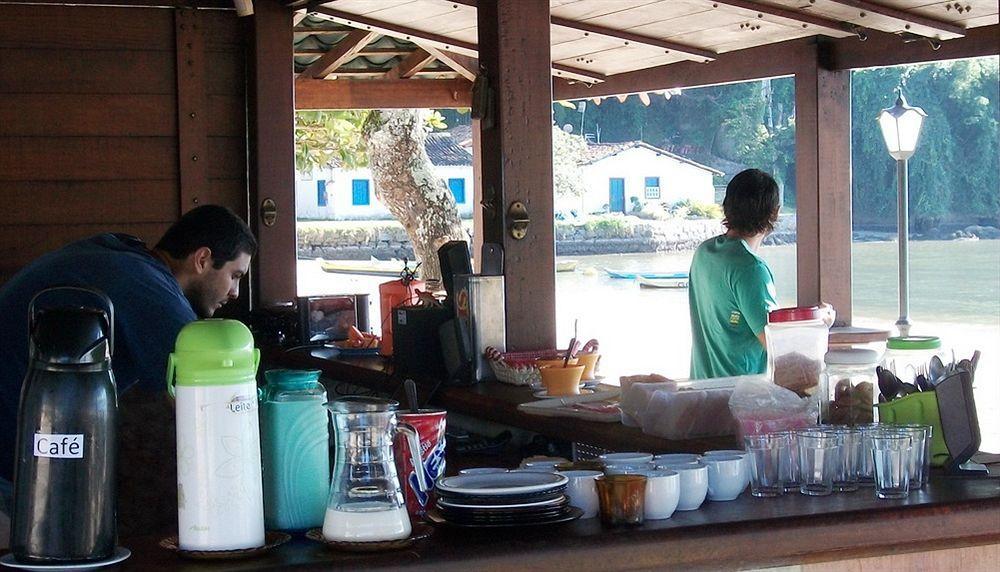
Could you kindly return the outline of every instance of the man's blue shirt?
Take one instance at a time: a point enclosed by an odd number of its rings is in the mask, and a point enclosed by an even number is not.
[[[79,286],[97,289],[108,295],[114,306],[115,315],[113,369],[119,394],[133,387],[154,391],[165,390],[165,373],[167,357],[181,328],[197,316],[168,267],[149,252],[139,239],[124,234],[103,234],[76,242],[41,257],[22,270],[0,289],[0,478],[11,479],[13,473],[17,410],[28,357],[28,305],[33,296],[43,289],[54,286]]]

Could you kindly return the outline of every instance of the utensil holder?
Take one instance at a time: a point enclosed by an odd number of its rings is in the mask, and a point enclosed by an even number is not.
[[[931,465],[938,467],[944,466],[949,458],[949,452],[944,440],[938,404],[936,395],[932,390],[908,395],[885,403],[877,404],[879,415],[879,422],[889,424],[919,424],[930,425],[934,428],[931,443]]]

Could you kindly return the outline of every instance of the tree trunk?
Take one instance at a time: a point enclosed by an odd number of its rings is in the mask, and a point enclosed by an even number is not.
[[[364,131],[368,149],[369,163],[375,183],[375,194],[405,229],[413,246],[417,260],[421,263],[420,275],[434,290],[440,285],[441,273],[437,252],[438,248],[450,240],[465,240],[454,197],[443,181],[435,175],[424,146],[427,135],[423,110],[397,109],[373,111]]]

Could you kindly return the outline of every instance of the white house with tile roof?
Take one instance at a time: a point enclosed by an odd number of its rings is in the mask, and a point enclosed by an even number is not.
[[[559,197],[556,201],[556,211],[583,214],[605,211],[631,213],[635,203],[674,203],[684,200],[705,203],[714,203],[713,175],[723,175],[722,172],[684,157],[639,141],[616,143],[589,143],[585,157],[581,163],[582,175],[586,190],[581,197]]]

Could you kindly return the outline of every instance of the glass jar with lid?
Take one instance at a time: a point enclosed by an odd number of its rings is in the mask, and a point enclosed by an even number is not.
[[[857,426],[874,422],[875,405],[877,398],[877,383],[876,368],[879,362],[879,353],[875,350],[859,348],[846,348],[828,351],[825,357],[826,369],[825,373],[829,399],[828,407],[824,409],[824,423],[840,425]]]
[[[902,336],[898,337],[890,337],[887,342],[887,350],[883,359],[883,367],[891,371],[902,381],[908,383],[915,383],[917,376],[922,375],[927,376],[930,362],[934,356],[938,356],[946,364],[951,362],[951,358],[945,359],[940,339],[936,336]]]
[[[768,316],[768,322],[765,328],[769,376],[775,384],[794,391],[802,397],[813,396],[822,401],[826,395],[826,389],[821,387],[824,358],[828,348],[828,326],[824,320],[824,311],[818,306],[810,307],[784,308],[771,311]]]

